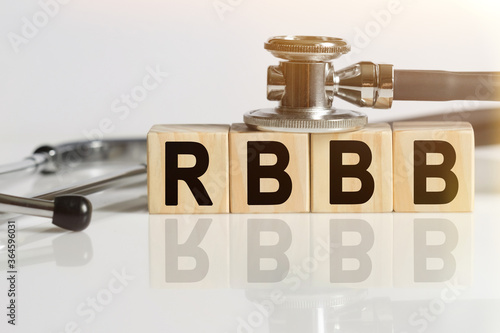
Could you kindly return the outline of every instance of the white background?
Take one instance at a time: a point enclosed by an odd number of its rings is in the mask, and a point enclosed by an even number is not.
[[[497,1],[433,0],[330,1],[202,0],[191,1],[153,0],[134,1],[130,0],[72,1],[60,6],[57,13],[44,22],[39,13],[42,9],[38,1],[7,1],[0,3],[0,79],[1,137],[11,142],[49,143],[54,144],[65,140],[85,138],[85,133],[95,133],[104,118],[110,119],[111,127],[103,137],[144,136],[154,123],[226,123],[241,122],[244,113],[254,109],[276,105],[266,99],[266,68],[279,62],[263,49],[263,43],[271,36],[287,34],[318,35],[343,37],[358,51],[334,61],[339,69],[362,60],[394,64],[396,69],[430,69],[484,71],[500,71],[500,33],[499,6]],[[464,109],[463,102],[435,103],[395,102],[392,110],[365,110],[372,121],[397,119],[420,114]],[[159,68],[169,76],[125,117],[123,112],[113,112],[113,102],[142,83],[148,67]],[[17,44],[12,42],[14,34],[23,38],[24,19],[43,25],[35,36]],[[222,2],[232,9],[219,13],[214,7]],[[336,106],[356,108],[337,99]],[[392,8],[397,8],[389,16],[382,14]]]

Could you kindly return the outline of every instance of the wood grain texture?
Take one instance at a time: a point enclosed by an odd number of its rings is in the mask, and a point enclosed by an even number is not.
[[[229,190],[228,137],[229,125],[154,125],[148,133],[148,205],[150,214],[209,213],[229,213]],[[178,206],[166,206],[165,201],[165,143],[167,142],[196,142],[201,144],[208,150],[209,162],[207,170],[199,179],[205,188],[213,204],[209,206],[199,206],[193,194],[185,182],[181,180],[178,183]],[[178,166],[187,168],[192,166],[197,162],[193,155],[179,155]]]
[[[394,122],[393,128],[394,184],[394,209],[398,212],[468,212],[473,210],[474,198],[474,133],[471,125],[466,122]],[[415,203],[415,162],[419,163],[414,155],[414,145],[416,140],[443,142],[450,143],[456,154],[456,160],[451,170],[456,176],[458,180],[458,191],[451,202],[438,204],[423,204]],[[425,185],[428,192],[441,192],[447,186],[445,181],[439,177],[428,177]],[[425,153],[426,158],[425,165],[441,165],[445,159],[441,153]],[[429,150],[433,149],[431,144]]]
[[[311,212],[391,212],[393,208],[392,189],[392,134],[390,126],[386,123],[369,124],[361,130],[353,132],[341,133],[331,133],[311,134]],[[365,142],[371,151],[372,161],[367,170],[372,176],[374,181],[374,191],[370,199],[364,203],[358,204],[330,204],[330,142],[340,140]],[[361,184],[359,179],[345,177],[342,183],[342,191],[359,191]],[[359,164],[360,157],[356,154],[343,154],[342,165]]]
[[[230,131],[230,177],[231,213],[292,213],[309,212],[310,193],[309,170],[309,135],[304,133],[263,132],[249,129],[245,124],[232,124]],[[289,163],[285,171],[290,177],[292,181],[292,190],[288,200],[281,204],[271,205],[248,205],[247,166],[247,145],[248,141],[276,141],[285,145],[288,150],[290,158]],[[280,185],[275,179],[261,179],[260,184],[260,192],[275,192]],[[276,161],[276,156],[272,154],[262,154],[254,153],[252,158],[260,158],[260,165],[274,165]]]

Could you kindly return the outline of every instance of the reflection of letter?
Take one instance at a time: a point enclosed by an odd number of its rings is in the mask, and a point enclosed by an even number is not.
[[[204,279],[208,272],[209,266],[209,259],[207,254],[199,245],[203,240],[212,222],[212,219],[199,219],[188,238],[184,244],[179,244],[178,229],[178,221],[175,219],[167,219],[165,222],[165,250],[166,272],[165,281],[168,283],[183,282],[181,283],[198,282]],[[192,269],[179,269],[179,257],[186,257],[193,258],[196,266]]]
[[[456,262],[455,258],[451,252],[455,249],[458,243],[458,231],[455,225],[449,219],[414,219],[414,254],[415,258],[414,265],[414,276],[415,282],[441,282],[446,281],[452,278],[456,271]],[[442,232],[445,238],[444,243],[437,245],[428,245],[427,238],[427,233],[432,231]],[[427,259],[436,258],[442,260],[443,264],[442,269],[434,269],[432,270],[427,268]]]
[[[373,229],[367,221],[358,219],[348,219],[344,220],[330,220],[330,240],[331,244],[330,269],[330,283],[358,283],[366,280],[370,275],[372,271],[372,262],[367,252],[374,246],[374,233]],[[343,234],[346,232],[354,232],[359,234],[360,238],[360,243],[356,245],[343,245]],[[343,270],[343,259],[356,259],[359,263],[359,268],[356,270]]]
[[[290,263],[288,258],[285,253],[290,247],[292,240],[291,230],[288,224],[282,220],[278,219],[249,219],[247,224],[248,236],[247,247],[248,265],[247,270],[248,278],[248,282],[259,283],[269,283],[282,281],[286,276],[290,267]],[[261,245],[261,232],[272,232],[277,234],[278,242],[273,245]],[[273,270],[261,270],[260,259],[272,259],[276,261],[276,268]]]

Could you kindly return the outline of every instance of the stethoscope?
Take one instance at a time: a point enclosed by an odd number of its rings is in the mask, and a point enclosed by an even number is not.
[[[267,78],[267,100],[280,102],[278,107],[257,110],[246,113],[244,117],[245,124],[261,130],[296,132],[343,132],[361,129],[367,122],[367,116],[360,112],[333,108],[334,96],[361,107],[368,107],[380,109],[387,109],[391,107],[394,100],[414,101],[436,101],[469,100],[500,101],[500,72],[457,72],[418,70],[395,70],[393,65],[368,62],[361,62],[340,70],[335,71],[332,61],[349,52],[351,48],[345,40],[338,38],[314,36],[280,36],[271,38],[264,44],[264,48],[281,60],[278,66],[269,66]]]
[[[462,100],[477,100],[500,101],[500,72],[450,72],[440,71],[394,70],[393,66],[362,62],[336,72],[331,61],[350,51],[348,43],[340,38],[309,36],[280,36],[269,39],[264,48],[282,60],[279,65],[268,67],[267,99],[279,102],[279,107],[252,111],[244,114],[244,120],[247,125],[259,130],[315,133],[320,132],[343,132],[361,129],[367,122],[367,116],[360,112],[333,108],[333,98],[338,97],[361,107],[390,108],[394,100],[433,101]],[[35,173],[55,173],[64,168],[71,168],[74,164],[91,167],[105,163],[136,162],[136,165],[102,176],[67,185],[30,198],[0,194],[0,211],[52,218],[52,223],[65,229],[76,231],[83,230],[89,225],[92,213],[92,203],[83,196],[107,189],[145,182],[147,173],[146,160],[146,139],[128,139],[72,142],[56,146],[41,146],[30,156],[22,161],[0,167],[0,178]],[[485,133],[496,132],[499,121],[495,110],[495,120],[481,119],[480,123],[485,129]],[[472,115],[480,113],[473,110]]]
[[[135,162],[135,166],[122,167],[117,171],[66,185],[35,196],[31,198],[0,194],[0,211],[5,212],[51,218],[54,225],[68,230],[77,231],[84,230],[90,223],[92,212],[92,203],[84,196],[111,188],[118,188],[146,182],[146,139],[125,139],[123,140],[106,140],[71,142],[55,146],[42,146],[35,150],[32,155],[18,162],[5,165],[0,167],[0,179],[4,177],[22,177],[36,173],[47,174],[52,174],[68,168],[90,168],[100,167],[104,164],[129,165]]]

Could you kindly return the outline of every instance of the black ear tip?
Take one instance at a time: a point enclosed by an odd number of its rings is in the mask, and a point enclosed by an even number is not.
[[[92,211],[92,206],[90,201],[86,197],[75,195],[65,195],[54,198],[54,214],[52,223],[55,225],[68,230],[77,231],[81,231],[87,228],[90,223]]]

